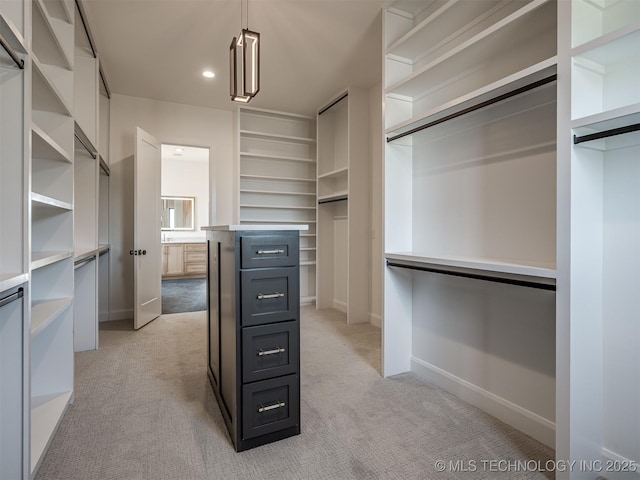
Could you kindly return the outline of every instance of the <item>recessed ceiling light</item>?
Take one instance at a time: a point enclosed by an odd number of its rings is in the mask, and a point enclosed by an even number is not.
[[[211,72],[213,71],[205,70],[207,71],[203,71],[202,75],[207,78],[213,78],[215,77],[215,73]]]

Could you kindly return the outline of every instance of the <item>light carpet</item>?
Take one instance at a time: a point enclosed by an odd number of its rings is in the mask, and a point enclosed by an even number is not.
[[[135,333],[128,322],[101,323],[100,350],[76,354],[75,402],[65,416],[38,473],[37,480],[89,480],[312,479],[536,479],[553,478],[552,472],[524,471],[499,472],[480,468],[482,460],[531,460],[543,463],[554,457],[551,449],[409,373],[385,379],[380,376],[380,329],[369,325],[346,325],[344,315],[334,311],[317,311],[312,307],[301,308],[301,397],[302,435],[240,453],[234,452],[206,375],[206,312],[164,315]],[[462,467],[477,463],[476,472],[451,471],[449,461]],[[434,465],[438,459],[447,462],[446,472],[437,472]]]

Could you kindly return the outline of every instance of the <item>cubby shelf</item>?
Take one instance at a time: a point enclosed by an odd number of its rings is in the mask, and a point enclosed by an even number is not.
[[[37,7],[33,9],[34,16],[39,15],[43,22],[49,35],[50,40],[57,50],[66,68],[72,71],[73,67],[72,53],[73,43],[73,29],[71,25],[71,21],[68,17],[66,21],[51,17],[44,4],[43,0],[33,0],[33,4]],[[38,34],[44,34],[44,31],[38,29]]]
[[[605,65],[611,63],[617,63],[621,58],[625,58],[637,53],[638,44],[640,43],[640,22],[635,22],[630,24],[572,48],[571,53],[572,57],[585,57],[597,63]]]
[[[38,125],[32,124],[32,152],[34,157],[43,159],[52,160],[63,161],[68,163],[72,163],[72,156],[67,152],[45,132]]]
[[[240,174],[240,178],[257,180],[272,181],[279,181],[302,182],[308,182],[315,183],[316,179],[304,178],[281,177],[279,176],[266,176],[246,174]]]
[[[331,178],[346,175],[348,174],[349,168],[347,167],[343,167],[327,172],[318,174],[318,180]]]
[[[240,152],[240,157],[254,158],[258,158],[276,160],[292,162],[315,163],[315,159],[309,158],[295,157],[283,155],[272,154],[262,153]]]
[[[0,12],[0,33],[14,50],[24,55],[27,51],[25,45],[24,37],[17,26],[13,23],[11,19],[7,17]]]
[[[297,206],[275,205],[259,205],[241,204],[240,207],[243,208],[266,209],[285,210],[315,210],[315,206]]]
[[[29,273],[4,273],[0,275],[0,291],[5,291],[23,284],[29,281]]]
[[[257,194],[276,195],[282,195],[303,196],[316,196],[316,192],[300,192],[280,191],[258,190],[244,189],[240,189],[240,193],[253,193]]]
[[[32,252],[31,259],[31,271],[42,268],[60,261],[73,256],[73,251],[61,250],[59,251],[44,251]]]
[[[34,109],[56,112],[71,116],[71,108],[68,102],[61,93],[56,85],[51,81],[50,76],[46,71],[45,66],[32,54],[33,76],[33,91],[34,95],[33,102]]]
[[[332,202],[337,201],[348,200],[348,190],[342,190],[328,195],[318,196],[317,200],[319,204]]]
[[[283,142],[304,143],[306,144],[311,143],[315,143],[315,138],[300,137],[294,136],[276,134],[254,131],[244,130],[240,130],[240,134],[245,137],[250,138],[255,138],[276,141]]]
[[[65,391],[47,395],[35,396],[31,398],[31,471],[34,471],[39,461],[43,455],[52,436],[56,430],[72,398],[73,391]]]
[[[31,192],[31,200],[34,207],[53,208],[70,211],[74,208],[70,203],[62,201],[35,192]]]
[[[36,336],[55,320],[56,318],[72,305],[73,298],[69,297],[65,297],[47,300],[34,301],[31,307],[31,334],[32,338]]]

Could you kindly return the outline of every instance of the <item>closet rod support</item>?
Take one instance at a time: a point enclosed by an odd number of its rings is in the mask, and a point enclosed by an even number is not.
[[[3,307],[16,300],[23,297],[23,288],[19,288],[19,290],[1,299],[0,300],[0,308]]]
[[[444,269],[420,266],[412,265],[408,265],[387,260],[385,264],[389,267],[395,267],[427,272],[467,278],[498,283],[527,287],[551,291],[556,291],[556,286],[555,285],[523,280],[519,280],[510,278],[495,277],[487,275],[477,274],[466,272],[453,271]]]
[[[553,75],[523,86],[493,98],[468,107],[427,123],[414,128],[407,131],[387,138],[387,144],[399,139],[413,134],[436,125],[467,114],[521,94],[553,82],[557,80],[557,73]]]
[[[634,132],[640,130],[640,123],[639,123],[595,133],[580,136],[574,135],[573,140],[574,146],[581,143],[614,136]]]
[[[9,44],[4,37],[0,33],[0,44],[5,50],[20,69],[24,69],[24,60],[21,59],[15,51]]]

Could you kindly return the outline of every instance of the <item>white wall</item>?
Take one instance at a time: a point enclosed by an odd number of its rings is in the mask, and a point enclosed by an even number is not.
[[[237,211],[234,189],[236,176],[234,159],[235,131],[232,111],[204,108],[114,94],[111,100],[110,137],[110,213],[111,275],[111,320],[133,318],[133,257],[128,254],[133,247],[133,161],[135,130],[138,126],[153,135],[162,143],[180,144],[206,147],[210,148],[210,179],[213,193],[209,203],[211,224],[234,223]]]
[[[161,196],[195,197],[195,231],[164,231],[165,235],[177,241],[181,238],[202,237],[204,242],[206,235],[200,228],[209,224],[209,164],[204,162],[177,158],[162,158],[162,181]]]
[[[381,83],[369,89],[369,102],[371,153],[371,198],[370,205],[372,234],[371,239],[370,318],[371,324],[381,327],[382,305],[382,284],[383,262],[382,242],[383,234],[382,216],[383,200],[382,170],[383,166],[382,162],[384,137],[383,132],[382,99],[382,85]]]

